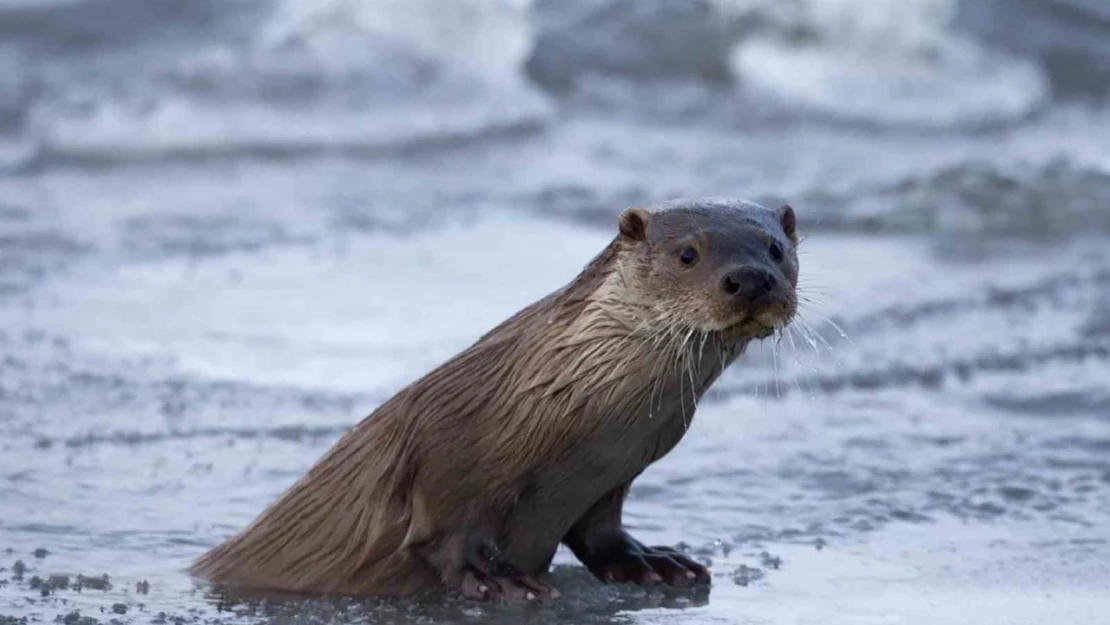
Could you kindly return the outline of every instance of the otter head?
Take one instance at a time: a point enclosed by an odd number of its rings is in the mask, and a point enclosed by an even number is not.
[[[740,200],[704,199],[668,202],[647,210],[638,208],[627,209],[620,217],[621,273],[631,296],[654,317],[693,331],[720,333],[724,338],[740,341],[766,337],[791,321],[797,306],[795,291],[798,273],[794,211],[786,204],[774,210]]]

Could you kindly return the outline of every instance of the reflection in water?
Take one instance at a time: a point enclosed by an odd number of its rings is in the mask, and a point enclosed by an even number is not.
[[[370,622],[388,624],[449,624],[473,621],[487,623],[599,623],[629,622],[631,613],[649,610],[659,611],[684,610],[706,606],[710,601],[711,588],[702,587],[686,590],[663,588],[646,590],[632,587],[602,585],[579,567],[562,566],[554,568],[549,581],[562,590],[566,599],[543,605],[482,604],[464,600],[455,594],[435,593],[409,598],[299,598],[287,595],[247,596],[237,593],[207,591],[205,597],[220,613],[264,622],[287,623],[315,622],[346,623]]]

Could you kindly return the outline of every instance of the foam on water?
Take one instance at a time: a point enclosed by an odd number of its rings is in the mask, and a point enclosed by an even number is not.
[[[740,42],[734,55],[737,72],[746,86],[768,93],[785,106],[869,124],[939,127],[991,124],[1021,118],[1045,106],[1048,94],[1046,81],[1035,64],[986,49],[953,33],[949,26],[954,3],[950,0],[863,0],[807,0],[776,11],[767,18],[774,26]],[[752,3],[723,1],[726,6],[733,5],[733,10],[753,9]]]
[[[84,335],[70,346],[96,354],[125,354],[128,359],[173,356],[176,369],[186,376],[249,383],[300,385],[343,392],[388,392],[460,350],[510,313],[571,280],[575,265],[584,266],[608,238],[600,233],[560,223],[507,218],[473,227],[449,226],[416,239],[395,237],[384,233],[362,237],[345,247],[322,250],[290,245],[256,253],[233,253],[206,259],[170,259],[127,266],[109,273],[76,271],[59,290],[62,295],[33,306],[34,327],[51,327],[55,333]],[[500,282],[513,287],[479,292],[472,285]],[[196,315],[189,302],[206,301],[205,315]],[[283,301],[280,321],[272,316],[273,301]],[[505,262],[506,258],[532,258],[527,266]],[[133,315],[136,310],[165,311],[155,317]],[[558,243],[537,248],[536,240]],[[86,312],[78,319],[71,314],[76,308]],[[396,360],[396,365],[381,367],[383,360]],[[121,290],[132,294],[121,300]]]
[[[213,11],[208,22],[169,10],[143,33],[176,28],[169,44],[147,40],[110,42],[76,56],[71,49],[50,53],[36,48],[34,39],[10,50],[17,79],[33,61],[45,70],[10,88],[40,93],[27,99],[24,135],[38,147],[28,158],[38,165],[76,160],[112,162],[119,159],[301,154],[333,151],[377,154],[536,128],[550,115],[548,104],[520,75],[519,68],[530,37],[526,12],[510,3],[470,2],[307,2],[290,0],[278,3],[243,2]],[[88,5],[58,7],[59,16]]]

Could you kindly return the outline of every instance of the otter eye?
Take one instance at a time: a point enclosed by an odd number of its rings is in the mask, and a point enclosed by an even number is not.
[[[777,263],[781,262],[784,258],[784,254],[783,250],[780,245],[776,242],[771,242],[769,248],[769,253],[773,261]]]
[[[693,266],[698,261],[699,257],[697,250],[690,246],[682,248],[678,256],[680,262],[686,266]]]

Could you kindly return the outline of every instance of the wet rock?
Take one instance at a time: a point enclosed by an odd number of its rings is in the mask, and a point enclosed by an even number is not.
[[[556,92],[571,91],[577,81],[589,74],[625,77],[640,81],[654,81],[664,79],[692,79],[713,83],[727,83],[732,79],[728,59],[732,43],[727,24],[709,0],[537,0],[534,10],[537,33],[533,50],[526,63],[527,76],[543,87]]]
[[[733,581],[738,585],[746,587],[764,577],[764,570],[755,567],[751,567],[741,564],[731,575]]]
[[[1099,0],[962,0],[957,5],[954,23],[957,27],[1002,50],[1037,60],[1047,75],[1054,92],[1064,96],[1082,94],[1101,95],[1110,91],[1110,4]]]
[[[22,581],[27,568],[22,560],[18,560],[13,564],[12,571],[12,579],[15,581]]]
[[[39,547],[41,548],[36,548],[33,552],[33,557],[40,559],[45,558],[50,553],[47,549]]]
[[[975,235],[986,234],[1037,239],[1081,232],[1110,232],[1110,214],[1104,208],[1110,200],[1110,173],[1062,158],[1045,163],[1007,166],[985,162],[966,162],[882,186],[854,189],[845,196],[813,198],[813,204],[822,206],[830,212],[821,212],[824,227],[896,232],[930,232],[953,235]]]
[[[82,575],[77,576],[76,587],[77,591],[83,588],[105,591],[112,589],[109,576],[105,574],[98,577],[93,577]]]
[[[113,613],[118,614],[126,614],[128,610],[128,605],[121,603],[116,603],[112,605],[112,609]]]
[[[760,554],[762,566],[773,569],[779,569],[782,563],[782,559],[765,551]]]
[[[99,621],[92,617],[82,616],[79,611],[74,611],[64,615],[59,615],[55,620],[56,623],[62,623],[65,625],[98,625]]]
[[[68,575],[60,574],[55,574],[49,576],[43,586],[52,589],[60,589],[62,590],[69,589],[71,581]]]
[[[1017,502],[1023,502],[1032,499],[1036,494],[1036,492],[1028,488],[1013,486],[1004,486],[999,489],[999,494],[1005,499]]]

